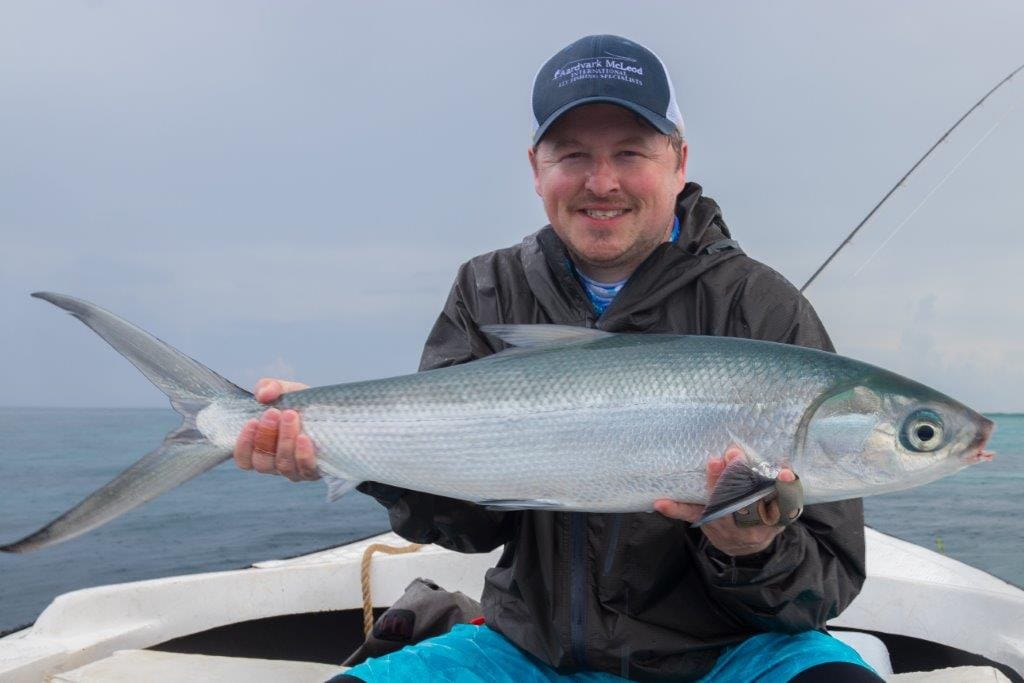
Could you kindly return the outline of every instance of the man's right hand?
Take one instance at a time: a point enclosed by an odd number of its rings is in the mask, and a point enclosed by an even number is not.
[[[239,468],[247,470],[253,469],[264,474],[282,475],[293,481],[315,480],[320,478],[316,465],[315,448],[310,438],[301,432],[301,420],[298,411],[269,408],[260,419],[253,419],[246,423],[235,444],[234,459]],[[257,382],[254,392],[255,398],[262,403],[269,403],[278,399],[282,394],[308,388],[306,384],[265,377]]]

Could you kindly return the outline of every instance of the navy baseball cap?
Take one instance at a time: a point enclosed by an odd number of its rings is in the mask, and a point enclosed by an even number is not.
[[[666,135],[677,131],[682,134],[684,126],[671,81],[664,63],[652,52],[636,42],[614,35],[592,35],[580,39],[558,52],[543,65],[535,76],[532,99],[533,121],[533,143],[537,144],[553,123],[562,115],[577,106],[599,102],[616,104],[633,111]]]

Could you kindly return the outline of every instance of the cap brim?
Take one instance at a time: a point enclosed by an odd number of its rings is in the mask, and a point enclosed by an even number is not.
[[[551,126],[563,115],[570,110],[580,106],[596,103],[608,103],[618,105],[635,113],[643,118],[663,134],[668,135],[678,130],[677,125],[666,117],[658,114],[647,108],[622,99],[604,96],[597,96],[577,100],[561,107],[548,117],[538,128],[534,134],[533,139],[534,146],[538,143]]]

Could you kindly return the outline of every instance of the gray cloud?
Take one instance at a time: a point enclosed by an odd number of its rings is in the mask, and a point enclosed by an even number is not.
[[[161,405],[164,400],[112,351],[26,293],[47,288],[84,296],[124,315],[241,383],[264,371],[293,371],[315,384],[411,371],[459,263],[475,253],[513,243],[545,222],[525,161],[529,84],[536,68],[555,49],[585,33],[613,31],[634,37],[657,51],[673,72],[691,146],[690,176],[722,204],[729,224],[747,251],[799,283],[918,155],[984,91],[1016,64],[1024,7],[1011,3],[916,2],[837,5],[806,1],[705,5],[654,2],[377,4],[236,2],[210,4],[94,2],[5,4],[0,13],[0,367],[7,405]],[[1024,95],[1016,83],[991,102],[884,210],[809,295],[842,351],[914,376],[984,409],[1021,410],[1022,274],[1024,197],[1018,190],[1024,116],[1016,111],[857,277],[852,274],[929,189],[1011,104]]]

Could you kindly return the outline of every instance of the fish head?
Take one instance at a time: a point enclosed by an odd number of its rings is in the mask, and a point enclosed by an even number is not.
[[[994,428],[993,422],[959,402],[921,384],[886,371],[880,371],[824,395],[809,412],[804,434],[799,473],[806,489],[815,491],[815,499],[835,500],[909,488],[930,482],[992,457],[984,448]]]

